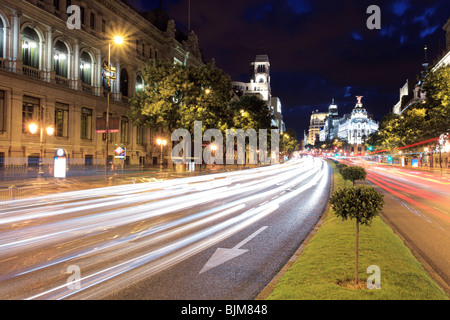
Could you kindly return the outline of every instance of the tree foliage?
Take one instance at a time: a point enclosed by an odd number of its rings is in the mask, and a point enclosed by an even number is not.
[[[391,114],[387,115],[382,119],[378,133],[372,134],[366,142],[366,146],[372,146],[377,150],[390,150],[402,147],[429,139],[438,138],[441,134],[450,133],[450,66],[444,66],[428,73],[424,76],[421,90],[426,91],[426,100],[409,106],[401,115]]]
[[[351,220],[356,219],[356,232],[355,255],[355,283],[358,283],[358,266],[359,244],[359,224],[370,226],[372,221],[381,211],[384,205],[383,195],[379,193],[372,187],[359,186],[357,187],[345,187],[335,191],[330,199],[330,204],[332,207],[335,214],[345,220],[349,219]]]
[[[345,167],[339,169],[340,172],[342,176],[345,180],[351,180],[354,186],[354,181],[365,180],[367,174],[364,168],[359,166],[349,166]]]
[[[138,91],[134,97],[130,99],[130,107],[128,115],[135,125],[139,124],[149,127],[162,127],[172,131],[179,128],[189,129],[192,133],[194,121],[202,121],[204,127],[215,128],[223,131],[233,124],[230,102],[233,96],[230,77],[212,63],[199,67],[190,67],[165,61],[154,60],[144,68],[144,77],[145,87],[143,91]]]
[[[270,110],[265,102],[256,96],[247,96],[243,95],[239,100],[231,102],[231,108],[233,116],[233,128],[238,129],[245,129],[243,130],[253,129],[257,130],[262,129],[266,129],[270,130],[272,128],[271,123],[272,116]]]

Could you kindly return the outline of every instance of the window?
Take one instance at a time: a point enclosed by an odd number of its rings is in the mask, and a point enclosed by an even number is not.
[[[92,61],[91,57],[87,52],[83,52],[81,55],[80,64],[80,78],[82,82],[86,84],[91,85],[92,78],[91,73],[92,75]]]
[[[0,17],[0,58],[4,58],[4,53],[3,55],[4,47],[4,27],[2,19]]]
[[[124,97],[128,97],[128,74],[126,69],[121,69],[120,74],[120,91]]]
[[[136,92],[141,91],[144,89],[144,81],[142,76],[141,75],[137,75],[136,80]]]
[[[85,25],[83,24],[85,24],[85,8],[81,6],[80,7],[80,14],[81,24]]]
[[[142,43],[142,48],[141,52],[142,56],[146,57],[145,56],[145,43]]]
[[[105,19],[102,19],[102,32],[105,33],[106,31],[106,23]]]
[[[94,163],[94,159],[93,155],[85,155],[85,166],[92,166]]]
[[[55,0],[53,1],[54,5],[54,6],[56,10],[60,10],[60,5],[59,0]]]
[[[3,132],[5,132],[6,128],[5,127],[5,123],[6,115],[5,117],[6,108],[5,93],[4,91],[0,91],[0,133]]]
[[[92,110],[87,108],[82,108],[81,115],[81,138],[84,139],[92,139]]]
[[[126,144],[129,142],[128,139],[129,126],[129,122],[127,118],[123,118],[121,119],[120,128],[120,141],[122,144]]]
[[[144,144],[144,127],[142,125],[138,125],[136,129],[136,143],[140,145]]]
[[[93,29],[95,29],[95,15],[92,11],[90,14],[90,27]]]
[[[4,169],[5,165],[5,154],[4,152],[0,152],[0,169]]]
[[[56,75],[61,76],[67,78],[68,76],[68,53],[67,46],[61,41],[57,41],[54,48],[54,70],[56,74]]]
[[[55,107],[55,136],[60,137],[68,137],[69,112],[69,105],[56,102]]]
[[[39,69],[39,46],[40,42],[39,37],[35,30],[29,27],[26,27],[23,32],[22,51],[22,56],[23,64],[34,68]]]
[[[23,96],[23,104],[22,125],[23,127],[22,132],[25,133],[29,133],[29,126],[31,122],[39,123],[41,118],[41,115],[40,100],[37,98],[27,96]]]

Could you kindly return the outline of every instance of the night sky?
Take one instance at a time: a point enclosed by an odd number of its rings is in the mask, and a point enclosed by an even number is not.
[[[268,54],[271,64],[271,79],[272,95],[281,99],[286,127],[296,129],[298,139],[303,139],[303,130],[308,130],[310,114],[313,110],[326,111],[333,98],[338,106],[340,115],[351,112],[356,103],[356,96],[364,96],[362,101],[366,109],[379,121],[399,100],[399,90],[409,78],[415,80],[424,59],[424,45],[429,46],[428,54],[430,62],[434,61],[445,47],[445,32],[441,29],[450,17],[450,0],[399,0],[395,1],[335,0],[191,0],[191,28],[198,35],[200,45],[208,62],[214,57],[217,66],[229,74],[233,81],[249,82],[249,65],[258,53]],[[162,0],[162,6],[182,31],[187,32],[188,24],[188,0]],[[365,12],[370,5],[378,5],[381,10],[381,30],[369,30],[365,24],[370,15]],[[159,7],[160,0],[127,0],[137,10],[147,11]]]

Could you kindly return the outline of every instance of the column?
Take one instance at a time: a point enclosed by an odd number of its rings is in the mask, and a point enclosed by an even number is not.
[[[79,60],[80,52],[79,54],[80,48],[79,41],[80,40],[76,39],[75,40],[73,48],[74,48],[73,56],[72,77],[72,85],[71,87],[76,90],[81,89],[81,85],[79,82],[79,67],[80,63]]]
[[[16,10],[15,12],[14,10],[14,15],[12,18],[12,36],[13,34],[12,43],[12,47],[13,45],[11,52],[12,52],[11,61],[10,67],[11,71],[18,73],[22,73],[22,62],[20,59],[20,55],[19,51],[21,47],[20,43],[19,42],[20,22],[20,18],[22,14],[20,11]]]

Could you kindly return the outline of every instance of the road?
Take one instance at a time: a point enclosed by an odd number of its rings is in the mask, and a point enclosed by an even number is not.
[[[3,203],[0,212],[0,299],[172,299],[253,299],[272,279],[295,252],[317,223],[328,201],[330,185],[330,168],[323,160],[310,158],[293,162],[254,169],[169,180],[74,191]]]
[[[423,264],[425,268],[449,294],[450,291],[450,175],[388,166],[360,160],[347,161],[347,164],[363,166],[367,172],[367,181],[374,185],[377,189],[385,194],[385,204],[382,214],[384,219],[404,241]]]

